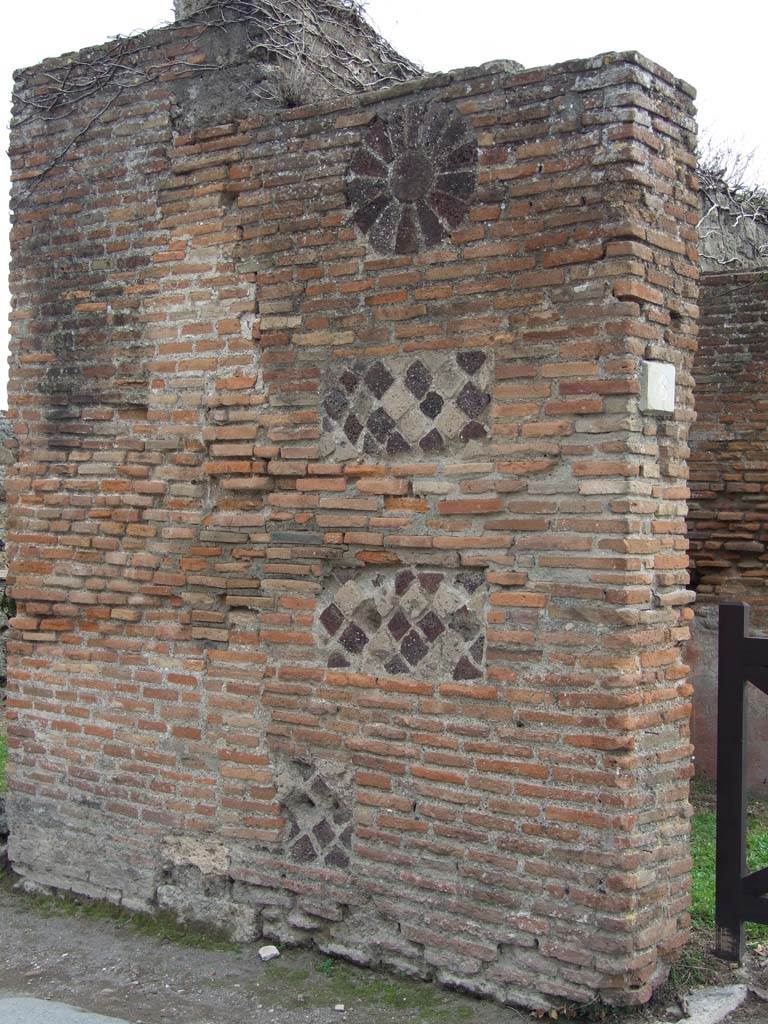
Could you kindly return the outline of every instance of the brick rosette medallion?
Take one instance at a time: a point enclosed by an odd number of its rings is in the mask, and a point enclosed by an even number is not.
[[[409,254],[437,245],[465,220],[476,187],[477,143],[470,124],[451,105],[410,103],[387,118],[377,118],[369,127],[350,165],[347,180],[347,198],[354,211],[354,222],[378,253]]]

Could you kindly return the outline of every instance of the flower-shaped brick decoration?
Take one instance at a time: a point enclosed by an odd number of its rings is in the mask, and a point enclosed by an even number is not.
[[[354,221],[377,252],[406,254],[437,245],[463,222],[476,187],[477,143],[470,125],[454,108],[440,104],[411,104],[403,107],[386,120],[377,118],[369,127],[360,148],[351,162],[347,177],[347,198],[354,211]]]

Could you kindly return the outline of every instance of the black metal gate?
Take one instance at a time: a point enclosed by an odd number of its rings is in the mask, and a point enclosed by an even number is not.
[[[741,603],[726,603],[719,607],[717,787],[716,890],[716,953],[723,958],[741,962],[744,950],[744,925],[747,921],[768,924],[768,867],[751,874],[747,874],[746,825],[746,748],[747,686],[751,683],[768,696],[768,639],[749,637],[749,606]]]

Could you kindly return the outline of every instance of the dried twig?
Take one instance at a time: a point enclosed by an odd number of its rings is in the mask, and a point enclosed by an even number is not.
[[[748,161],[745,157],[737,166],[742,171],[729,178],[729,170],[722,161],[701,162],[698,168],[703,212],[698,224],[702,258],[720,266],[757,264],[768,260],[768,189],[743,185],[743,171]],[[739,229],[747,221],[752,222],[757,230],[748,233]],[[743,252],[734,252],[735,240],[738,236]]]
[[[214,72],[251,60],[254,66],[254,98],[275,106],[292,106],[338,94],[376,88],[420,76],[422,69],[399,55],[365,20],[359,0],[216,0],[183,23],[194,30],[188,41],[193,45],[207,35],[240,26],[245,32],[246,47],[227,61],[197,65],[181,57],[143,64],[145,52],[158,49],[153,32],[117,38],[106,45],[68,59],[61,66],[34,71],[47,83],[30,90],[18,89],[15,98],[14,124],[17,128],[35,121],[50,122],[70,117],[75,108],[96,96],[108,96],[106,104],[65,145],[19,197],[24,200],[83,137],[123,93],[176,74]],[[347,42],[344,32],[334,31],[346,21],[353,30],[353,42]]]

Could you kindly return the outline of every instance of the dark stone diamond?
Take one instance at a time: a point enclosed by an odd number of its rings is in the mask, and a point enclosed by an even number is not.
[[[432,573],[427,572],[419,574],[419,579],[422,589],[429,594],[435,594],[437,591],[443,579],[443,575],[439,573]]]
[[[385,253],[392,252],[394,248],[396,232],[399,224],[400,214],[400,206],[398,202],[393,200],[376,220],[369,234],[369,239],[372,245],[378,252]]]
[[[418,252],[419,247],[419,236],[414,211],[409,205],[403,208],[395,244],[395,252],[399,254],[406,254]]]
[[[381,399],[394,382],[394,378],[381,361],[376,361],[369,369],[364,378],[366,385],[376,398]]]
[[[401,652],[411,665],[414,666],[425,657],[428,652],[428,648],[421,636],[412,629],[406,636],[403,641],[400,648]]]
[[[392,111],[388,118],[388,132],[395,154],[401,153],[406,147],[404,123],[405,125],[404,114],[401,107]]]
[[[344,656],[337,652],[335,652],[329,656],[327,664],[329,668],[337,669],[350,667],[350,663]]]
[[[449,626],[455,631],[460,634],[465,641],[468,641],[476,636],[480,628],[480,623],[476,615],[465,606],[451,614],[448,620]]]
[[[404,132],[404,141],[409,148],[413,149],[417,144],[425,110],[424,106],[420,104],[412,104],[404,108],[404,116],[403,120]]]
[[[329,635],[333,636],[338,630],[343,621],[344,617],[341,611],[336,605],[332,603],[324,610],[320,616],[320,622],[322,623]]]
[[[462,442],[466,443],[472,440],[480,440],[485,439],[488,435],[488,431],[483,425],[478,422],[473,420],[466,424],[461,430],[459,435]]]
[[[396,454],[408,451],[410,451],[410,446],[403,436],[398,431],[394,431],[387,440],[386,450],[388,454]]]
[[[387,209],[390,203],[388,195],[379,195],[374,199],[360,207],[356,211],[354,215],[354,220],[357,226],[363,233],[367,233],[376,223]]]
[[[431,419],[435,419],[443,409],[444,401],[441,395],[434,391],[430,391],[420,405],[420,409],[424,415]]]
[[[305,782],[312,778],[312,777],[316,772],[316,768],[311,762],[300,759],[292,760],[292,764]]]
[[[401,609],[398,609],[391,618],[388,624],[389,631],[397,641],[401,640],[410,627],[410,622],[404,614]]]
[[[370,455],[378,455],[380,452],[380,447],[374,438],[368,433],[366,433],[363,443],[363,453]]]
[[[424,150],[408,150],[400,157],[396,161],[392,171],[391,184],[393,194],[403,203],[411,204],[424,198],[430,190],[434,176],[431,158]]]
[[[441,166],[447,170],[456,170],[473,167],[477,163],[478,157],[477,146],[471,142],[467,142],[453,150],[449,153],[445,159],[441,161]]]
[[[368,637],[355,623],[351,623],[347,627],[339,639],[341,643],[347,651],[353,654],[360,654],[368,642]]]
[[[389,414],[383,408],[379,407],[369,416],[366,425],[369,432],[382,444],[395,428],[395,422]]]
[[[446,232],[435,213],[431,210],[426,201],[422,201],[417,204],[416,211],[424,240],[427,246],[433,246],[439,243],[445,237]]]
[[[312,794],[319,800],[329,802],[333,800],[334,795],[323,778],[319,774],[312,784],[311,789]]]
[[[379,456],[381,450],[379,445],[375,439],[368,433],[366,433],[363,443],[363,454]]]
[[[387,179],[388,174],[388,168],[380,159],[371,152],[364,148],[360,148],[356,153],[350,164],[350,170],[353,174],[367,177]]]
[[[473,375],[485,364],[487,357],[486,353],[476,350],[458,352],[456,359],[458,366],[469,375]]]
[[[469,652],[474,660],[477,662],[481,662],[484,656],[485,644],[485,640],[484,636],[479,636],[469,648]]]
[[[460,116],[454,115],[445,128],[440,139],[440,148],[444,151],[450,152],[464,142],[470,131],[468,123],[464,121]]]
[[[324,408],[333,419],[337,421],[340,419],[348,405],[348,400],[344,392],[338,389],[333,389],[324,401]]]
[[[470,594],[476,592],[484,583],[485,577],[483,572],[465,572],[458,575],[457,580],[464,589]]]
[[[424,452],[434,452],[443,450],[444,446],[444,440],[438,429],[433,429],[419,441],[420,446]]]
[[[432,381],[432,375],[419,359],[409,366],[405,376],[405,384],[409,391],[418,399],[423,398],[430,386]]]
[[[481,670],[474,665],[465,655],[457,663],[454,670],[453,675],[454,680],[473,680],[482,678],[483,674]]]
[[[346,420],[344,424],[344,432],[348,439],[354,444],[356,444],[364,427],[353,413]]]
[[[434,191],[429,198],[430,207],[451,227],[458,227],[465,218],[468,208],[467,204],[462,200],[441,191]]]
[[[341,834],[339,837],[339,841],[348,849],[350,849],[352,844],[352,840],[354,833],[354,827],[351,823]]]
[[[339,806],[333,811],[332,818],[333,822],[338,826],[346,824],[352,820],[352,812],[347,807]]]
[[[322,848],[328,846],[335,838],[335,831],[327,821],[324,819],[315,825],[312,831],[318,842]]]
[[[470,171],[448,171],[438,175],[435,182],[437,189],[452,196],[464,200],[468,200],[475,190],[476,184],[475,174]]]
[[[445,627],[438,617],[433,611],[429,611],[419,622],[419,627],[429,642],[432,643],[445,631]]]
[[[294,862],[303,863],[307,863],[316,859],[316,852],[311,840],[306,834],[294,844],[291,850],[291,858]]]
[[[352,394],[359,384],[359,377],[354,374],[350,370],[346,370],[339,379],[340,382],[348,394]]]
[[[441,105],[430,105],[427,110],[423,119],[420,134],[421,140],[426,145],[435,146],[444,130],[453,117],[453,111],[448,107]]]
[[[398,573],[395,579],[395,592],[398,596],[402,596],[409,588],[416,577],[410,570],[405,570]]]
[[[288,842],[294,839],[300,834],[300,829],[298,824],[293,817],[289,818],[291,826],[287,838]]]
[[[355,177],[348,175],[346,182],[346,196],[348,205],[358,207],[362,206],[388,191],[388,183],[383,177]]]
[[[388,673],[392,675],[398,675],[407,673],[410,670],[408,664],[398,655],[397,655],[385,664],[385,668]]]
[[[386,124],[382,120],[378,119],[371,124],[366,135],[366,140],[369,147],[375,154],[388,163],[392,161],[394,154],[387,130]]]
[[[490,402],[490,397],[487,392],[481,391],[470,380],[463,388],[456,399],[456,403],[461,410],[469,419],[476,419]]]
[[[325,857],[325,864],[334,867],[341,869],[347,868],[349,864],[349,855],[336,844]]]
[[[382,624],[382,618],[373,600],[367,600],[361,604],[355,613],[355,617],[363,629],[367,631],[369,635],[377,631]]]
[[[360,210],[377,200],[385,198],[385,204],[389,201],[387,197],[387,183],[381,178],[354,178],[347,182],[346,192],[349,205],[356,207]]]

